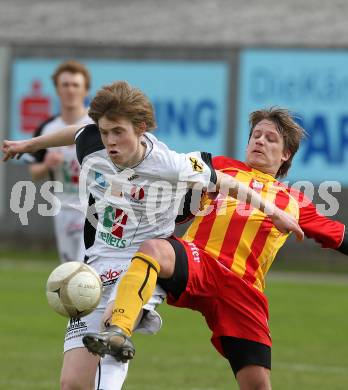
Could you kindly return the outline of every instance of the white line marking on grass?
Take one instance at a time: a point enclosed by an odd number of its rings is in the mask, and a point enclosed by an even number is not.
[[[276,362],[272,364],[272,369],[283,369],[292,371],[303,372],[310,372],[315,373],[320,372],[324,373],[341,374],[348,375],[348,367],[342,366],[327,366],[311,364],[296,363]]]

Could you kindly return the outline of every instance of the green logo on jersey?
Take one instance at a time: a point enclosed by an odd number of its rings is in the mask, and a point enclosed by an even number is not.
[[[103,228],[109,232],[98,232],[98,237],[100,238],[109,245],[114,247],[121,248],[121,249],[126,247],[127,240],[123,239],[123,235],[124,229],[127,223],[128,215],[121,209],[115,209],[111,206],[107,206],[104,211],[103,222]]]

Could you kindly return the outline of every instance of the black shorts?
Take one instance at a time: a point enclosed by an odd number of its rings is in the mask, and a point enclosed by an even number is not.
[[[254,365],[261,366],[271,370],[271,348],[264,344],[249,340],[227,336],[223,336],[220,338],[223,351],[225,356],[227,360],[228,359],[235,376],[239,370],[247,366]]]
[[[172,238],[165,239],[170,243],[174,250],[175,254],[175,265],[174,272],[171,278],[168,279],[158,278],[158,283],[166,292],[171,294],[177,300],[181,294],[181,293],[185,291],[188,279],[188,260],[185,248],[180,242]]]
[[[223,349],[224,355],[229,362],[235,376],[239,370],[250,365],[256,365],[271,369],[271,348],[264,344],[249,340],[228,336],[221,336],[221,344]],[[185,248],[180,242],[172,238],[165,239],[170,243],[174,250],[176,256],[173,276],[168,279],[158,278],[158,283],[166,292],[170,294],[177,300],[184,291],[185,291],[188,279],[188,260]]]

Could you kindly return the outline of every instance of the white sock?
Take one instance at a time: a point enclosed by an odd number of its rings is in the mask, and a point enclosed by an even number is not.
[[[121,390],[123,384],[126,378],[128,369],[128,362],[124,363],[118,362],[113,356],[107,355],[103,358],[101,358],[98,368],[96,376],[95,385],[95,390]]]

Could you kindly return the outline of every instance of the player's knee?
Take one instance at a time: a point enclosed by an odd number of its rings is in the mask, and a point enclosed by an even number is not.
[[[75,388],[71,382],[66,376],[62,376],[60,379],[60,390],[70,390],[75,389]]]
[[[255,383],[254,387],[251,389],[256,390],[271,390],[271,386],[269,382],[270,381],[264,380],[266,381],[261,381],[257,383]]]
[[[148,240],[142,243],[138,251],[152,257],[158,264],[160,269],[159,274],[160,277],[170,277],[173,272],[174,268],[175,260],[175,254],[172,247],[169,242],[163,239],[151,239],[153,240]]]
[[[237,374],[237,379],[239,386],[241,390],[271,390],[271,385],[270,381],[269,370],[262,367],[256,366],[247,366],[240,370]]]
[[[271,387],[269,381],[264,379],[259,379],[261,380],[255,381],[255,382],[251,384],[250,390],[271,390]]]
[[[163,240],[155,239],[149,239],[151,240],[144,241],[140,246],[138,250],[138,251],[154,258],[160,263],[161,259],[157,259],[158,256],[159,258],[159,253],[158,246],[161,244],[159,243]]]
[[[251,380],[246,383],[244,382],[243,384],[239,383],[239,386],[240,390],[271,390],[271,386],[268,380],[266,380],[259,378],[261,379],[255,380]]]

